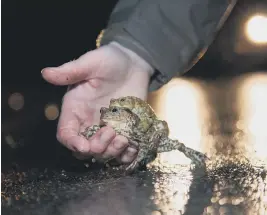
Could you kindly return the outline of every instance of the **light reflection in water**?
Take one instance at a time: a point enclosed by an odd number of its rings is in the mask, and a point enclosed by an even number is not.
[[[154,186],[154,192],[151,198],[154,203],[161,212],[167,215],[179,215],[184,214],[185,210],[186,210],[185,205],[187,204],[189,197],[189,191],[192,181],[192,176],[189,171],[185,168],[180,168],[179,177],[175,174],[162,175],[158,175],[155,179]]]
[[[264,159],[267,163],[267,153],[265,149],[267,142],[267,75],[263,75],[242,79],[237,86],[235,81],[227,83],[228,91],[218,90],[223,93],[218,97],[225,108],[210,107],[206,101],[205,94],[198,83],[182,79],[176,79],[167,85],[159,94],[159,102],[153,106],[160,117],[168,122],[170,130],[170,137],[178,139],[190,147],[203,152],[202,147],[202,141],[207,149],[208,147],[221,148],[215,145],[226,145],[232,144],[246,150],[241,150],[245,156],[254,154],[254,158]],[[196,186],[192,174],[186,166],[172,165],[173,164],[187,164],[191,162],[180,152],[169,152],[160,154],[150,167],[161,171],[162,175],[154,179],[154,193],[151,198],[162,213],[167,215],[176,214],[183,214],[188,215],[188,207],[201,207],[195,203],[190,205],[190,199],[194,198],[199,200],[193,202],[200,202],[205,198],[209,198],[209,204],[203,207],[202,215],[219,214],[243,214],[248,215],[252,214],[263,215],[267,214],[267,202],[266,173],[263,173],[258,169],[246,164],[233,153],[223,157],[216,159],[216,165],[209,170],[213,177],[212,195],[210,197],[203,193],[195,195],[189,192],[190,188]],[[225,111],[231,115],[233,111],[239,111],[239,121],[235,123],[242,131],[244,135],[237,139],[233,139],[236,135],[221,134],[212,138],[202,132],[206,129],[202,125],[217,126],[214,124],[225,124],[221,121],[212,121],[211,113],[214,108],[217,112]],[[237,96],[234,99],[239,101],[239,109],[233,108],[229,108],[232,104],[233,100],[227,98],[226,92]],[[207,94],[217,94],[217,92],[210,92],[206,91]],[[233,133],[237,132],[233,126]],[[248,145],[253,150],[248,150]],[[253,156],[247,156],[250,160]]]
[[[173,139],[178,139],[189,147],[203,152],[201,145],[202,139],[202,125],[207,115],[206,107],[203,93],[200,86],[197,82],[176,78],[164,87],[158,94],[156,103],[153,107],[160,118],[167,121],[170,130],[169,137]],[[173,152],[160,153],[155,161],[148,166],[163,170],[167,175],[162,175],[155,178],[154,185],[154,195],[151,197],[153,201],[163,214],[171,215],[173,214],[177,215],[182,214],[186,211],[185,207],[189,198],[189,190],[192,183],[192,174],[189,170],[191,161],[179,151],[171,151]],[[179,168],[174,164],[179,164]],[[180,164],[184,165],[186,166],[180,166]]]
[[[184,143],[188,146],[196,150],[203,151],[201,148],[201,140],[202,136],[201,129],[201,124],[203,123],[205,106],[203,102],[203,93],[200,87],[197,82],[189,81],[190,80],[176,78],[163,88],[159,95],[158,104],[157,102],[156,108],[157,114],[163,119],[167,121],[170,130],[169,137],[173,139],[177,139]],[[181,153],[177,151],[166,153],[162,153],[159,155],[161,162],[166,162],[170,164],[190,164],[190,160]]]
[[[239,103],[241,114],[241,122],[243,122],[241,125],[246,132],[247,145],[252,146],[252,152],[254,151],[256,157],[261,159],[267,161],[267,154],[266,150],[267,142],[267,85],[267,74],[256,74],[250,76],[244,77],[240,82],[241,85],[239,93],[240,97]]]

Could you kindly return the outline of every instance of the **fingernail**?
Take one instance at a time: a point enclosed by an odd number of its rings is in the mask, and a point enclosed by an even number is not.
[[[41,70],[41,75],[45,69],[48,70],[49,70],[50,74],[51,72],[55,72],[55,69],[54,68],[45,68]]]
[[[124,148],[129,144],[127,142],[121,141],[115,141],[114,143],[114,147],[119,150],[120,149]]]
[[[132,157],[136,155],[137,151],[136,149],[129,147],[128,148],[126,154],[127,152],[127,156]]]

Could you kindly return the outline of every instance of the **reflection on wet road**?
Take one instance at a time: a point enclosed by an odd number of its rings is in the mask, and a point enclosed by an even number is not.
[[[188,158],[178,151],[168,152],[160,154],[156,160],[148,166],[148,171],[129,177],[122,176],[111,170],[105,170],[82,173],[60,172],[54,173],[49,177],[14,186],[5,190],[2,183],[2,191],[6,191],[2,203],[2,208],[7,214],[14,212],[24,214],[85,214],[100,215],[104,214],[115,215],[143,215],[183,215],[224,215],[228,214],[261,215],[267,214],[267,183],[266,179],[267,155],[266,147],[267,141],[267,75],[258,74],[251,76],[239,78],[230,82],[224,80],[208,83],[195,80],[175,79],[158,92],[154,93],[151,103],[160,118],[165,119],[169,124],[171,138],[177,138],[188,146],[206,153],[211,159],[208,166],[207,175],[191,166]]]
[[[266,160],[267,158],[266,148],[267,138],[266,130],[267,124],[267,77],[263,75],[254,75],[253,77],[249,77],[245,79],[241,89],[240,90],[239,105],[239,109],[241,116],[238,126],[246,133],[247,143],[246,142],[243,144],[247,144],[252,147],[250,153],[251,155],[255,149],[256,157]]]

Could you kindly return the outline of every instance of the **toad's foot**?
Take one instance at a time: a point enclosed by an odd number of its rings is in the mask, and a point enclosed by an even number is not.
[[[185,156],[192,160],[193,163],[197,166],[202,168],[206,168],[206,163],[209,159],[206,155],[202,153],[191,148],[187,147],[182,143],[177,140],[172,140],[168,138],[164,139],[163,139],[158,148],[158,152],[160,153],[162,152],[166,152],[174,150],[178,150],[184,153]]]
[[[134,172],[136,172],[134,171],[141,168],[142,170],[145,169],[147,164],[153,161],[154,161],[157,156],[157,152],[156,151],[152,151],[145,156],[147,157],[141,158],[143,157],[138,157],[137,155],[137,157],[133,162],[126,167],[126,174],[130,174]]]
[[[88,139],[94,135],[101,127],[98,125],[92,125],[92,126],[85,128],[85,130],[80,132],[79,135],[83,136],[87,139]]]
[[[136,159],[126,167],[125,172],[127,174],[132,174],[138,167],[139,166],[137,160]]]

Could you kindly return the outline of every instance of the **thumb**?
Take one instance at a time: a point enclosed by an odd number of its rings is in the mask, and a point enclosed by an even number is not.
[[[90,51],[80,57],[76,60],[66,63],[58,67],[54,67],[44,68],[41,72],[43,78],[50,83],[56,85],[69,85],[74,84],[78,82],[83,81],[92,77],[93,72],[98,64],[99,60],[99,56],[95,53],[97,50],[95,51]]]

